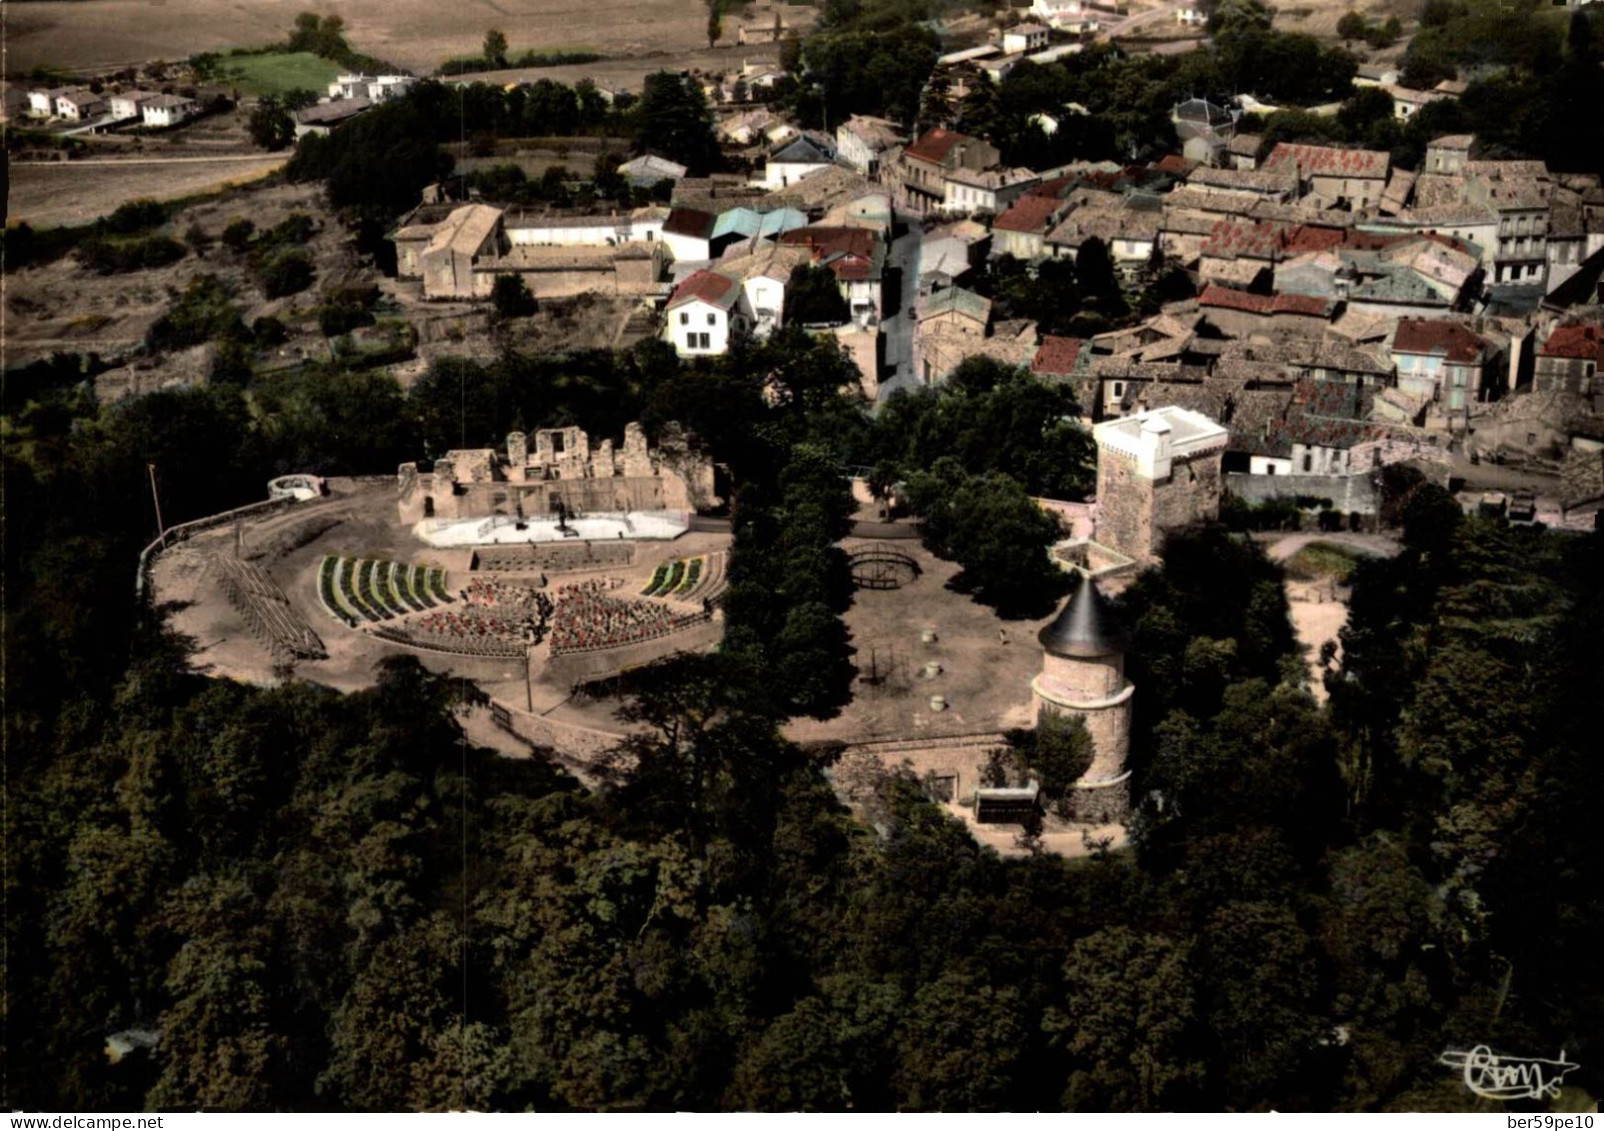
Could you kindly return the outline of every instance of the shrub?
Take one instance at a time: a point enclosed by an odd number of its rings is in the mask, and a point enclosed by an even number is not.
[[[266,233],[263,238],[277,244],[305,244],[315,231],[316,224],[308,214],[294,212]]]
[[[254,373],[252,353],[240,339],[228,338],[218,343],[209,374],[211,384],[242,386],[248,385]]]
[[[212,244],[213,240],[209,233],[197,222],[190,225],[184,234],[184,242],[197,252],[201,252]]]
[[[326,337],[336,337],[343,335],[360,326],[372,324],[374,320],[371,314],[362,306],[343,302],[336,302],[323,304],[318,310],[319,328]]]
[[[256,318],[251,327],[252,337],[258,348],[271,348],[283,344],[287,339],[287,330],[284,323],[279,319],[271,316],[264,316]]]
[[[240,340],[247,336],[247,331],[225,285],[214,275],[198,275],[177,299],[167,313],[156,321],[147,335],[147,342],[153,348],[159,349],[188,347],[214,340]]]
[[[78,260],[87,268],[101,274],[109,274],[159,268],[181,259],[186,253],[184,245],[171,237],[157,235],[153,236],[122,239],[95,236],[82,240],[77,249]]]
[[[529,316],[537,312],[538,306],[524,279],[518,275],[498,275],[494,281],[491,296],[492,303],[499,318],[506,319]]]
[[[221,239],[224,245],[237,253],[243,253],[249,246],[255,234],[255,223],[247,218],[235,218],[222,230]]]
[[[259,279],[266,296],[271,299],[298,293],[307,289],[311,284],[315,274],[311,257],[303,251],[292,249],[275,254],[260,270]]]
[[[162,205],[151,199],[138,199],[121,204],[103,223],[107,231],[118,234],[130,234],[159,226],[166,222],[166,212]]]

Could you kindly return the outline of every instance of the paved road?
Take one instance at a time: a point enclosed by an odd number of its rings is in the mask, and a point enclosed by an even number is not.
[[[884,341],[883,375],[877,400],[882,403],[895,391],[902,388],[913,389],[921,386],[913,369],[914,311],[918,293],[923,236],[922,222],[916,218],[908,218],[909,232],[892,242],[888,259],[889,264],[901,271],[901,293],[897,313],[882,322]]]
[[[1174,14],[1181,4],[1169,4],[1131,15],[1104,30],[1100,34],[1100,38],[1112,39],[1116,37],[1129,34],[1137,29],[1160,20],[1174,20]]]

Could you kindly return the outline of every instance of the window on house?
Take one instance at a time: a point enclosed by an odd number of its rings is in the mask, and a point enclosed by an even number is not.
[[[681,312],[679,316],[681,326],[682,325],[689,325],[689,315],[685,312]]]
[[[1274,465],[1266,465],[1265,472],[1266,475],[1274,476],[1276,473],[1276,469]]]
[[[716,325],[716,316],[710,312],[707,316],[707,324],[710,326]]]
[[[1124,391],[1122,382],[1113,382],[1113,396],[1116,398],[1122,397]]]
[[[1313,461],[1312,457],[1312,453],[1305,453],[1303,461],[1303,471],[1309,474],[1312,470],[1312,465]]]
[[[1537,442],[1537,434],[1529,432],[1526,435],[1526,443],[1529,445],[1535,445]]]

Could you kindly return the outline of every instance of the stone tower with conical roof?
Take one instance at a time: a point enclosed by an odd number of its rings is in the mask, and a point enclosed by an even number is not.
[[[1055,620],[1041,631],[1039,638],[1044,652],[1042,672],[1031,682],[1039,718],[1047,712],[1083,718],[1094,747],[1093,762],[1072,789],[1071,806],[1076,820],[1094,824],[1123,823],[1129,812],[1128,772],[1125,766],[1129,749],[1133,686],[1124,676],[1125,635],[1114,613],[1092,579],[1083,575],[1078,587]]]

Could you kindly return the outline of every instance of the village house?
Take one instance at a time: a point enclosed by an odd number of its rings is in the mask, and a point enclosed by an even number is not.
[[[882,158],[895,146],[901,143],[902,135],[896,124],[886,119],[862,115],[853,115],[836,129],[837,156],[848,166],[865,175],[874,176],[878,174]]]
[[[675,207],[670,212],[661,229],[661,238],[677,262],[705,262],[712,257],[712,234],[718,217],[711,212],[685,207]]]
[[[946,180],[941,211],[948,215],[970,216],[978,214],[995,214],[1008,208],[1030,188],[1040,183],[1040,176],[1024,168],[976,170],[958,168],[949,173]]]
[[[799,131],[767,108],[759,107],[721,118],[716,128],[716,133],[720,140],[744,146],[754,144],[760,139],[777,144],[796,136]]]
[[[959,170],[977,172],[995,167],[1000,159],[1000,152],[987,141],[935,127],[903,150],[898,160],[887,167],[883,174],[893,190],[895,204],[918,213],[940,210],[947,199],[946,181],[950,174]]]
[[[742,305],[744,292],[739,282],[725,274],[701,269],[679,284],[667,304],[664,337],[682,358],[721,355],[727,352],[733,335],[748,330],[751,325]]]
[[[926,233],[919,251],[920,291],[926,294],[937,286],[948,286],[984,262],[992,245],[993,233],[975,221],[964,219],[945,224]]]
[[[998,256],[1009,255],[1022,260],[1037,260],[1047,255],[1046,238],[1048,231],[1055,226],[1061,214],[1073,205],[1050,192],[1031,190],[995,219],[992,227],[994,251]]]
[[[1604,366],[1604,328],[1594,324],[1570,324],[1556,327],[1537,350],[1533,379],[1533,393],[1566,393],[1589,396],[1602,386],[1598,378],[1599,369]]]
[[[1458,175],[1468,160],[1474,140],[1473,135],[1444,135],[1428,143],[1421,171],[1434,174]]]
[[[1002,49],[1004,54],[1028,53],[1037,51],[1047,46],[1050,38],[1049,28],[1041,24],[1023,23],[1007,28],[1002,35]]]
[[[1397,84],[1401,76],[1397,63],[1363,63],[1358,66],[1353,82],[1355,87],[1389,87]]]
[[[504,229],[509,246],[605,247],[634,242],[661,242],[663,228],[670,210],[660,207],[644,207],[630,212],[589,215],[513,213],[504,217]]]
[[[744,254],[763,241],[775,241],[786,233],[807,226],[809,217],[797,209],[781,207],[760,211],[750,207],[741,206],[727,209],[720,213],[714,223],[711,238],[711,250],[714,257]]]
[[[617,172],[633,186],[645,188],[653,188],[663,181],[678,182],[688,174],[688,167],[657,155],[645,154],[622,163],[617,168]]]
[[[1054,29],[1077,34],[1095,33],[1105,22],[1118,21],[1123,14],[1114,3],[1101,5],[1092,3],[1088,0],[1034,0],[1029,10],[1035,17]]]
[[[1184,156],[1201,164],[1217,165],[1222,163],[1226,147],[1235,134],[1235,117],[1230,110],[1202,98],[1191,98],[1176,105],[1172,110],[1171,119]]]
[[[1133,195],[1112,207],[1084,207],[1073,210],[1047,235],[1045,242],[1048,254],[1056,258],[1077,259],[1082,243],[1093,238],[1102,240],[1115,267],[1128,273],[1146,266],[1151,261],[1163,221],[1162,212],[1156,207],[1147,207]]]
[[[753,336],[762,340],[785,323],[785,298],[793,272],[799,266],[808,262],[809,254],[806,248],[780,247],[767,242],[761,250],[745,257],[723,260],[718,269],[719,273],[739,279],[741,283],[743,310],[748,315]]]
[[[1030,364],[1031,373],[1038,379],[1051,384],[1068,386],[1082,408],[1083,418],[1089,421],[1094,405],[1095,383],[1088,379],[1091,354],[1084,339],[1054,335],[1044,335]]]
[[[421,279],[424,297],[431,299],[467,299],[488,297],[493,284],[493,276],[474,270],[477,261],[486,256],[499,256],[505,247],[501,210],[482,204],[471,204],[452,209],[445,218],[434,222],[415,222],[421,218],[417,211],[393,235],[397,250],[397,274],[400,279]]]
[[[1291,173],[1295,175],[1298,194],[1322,208],[1346,208],[1357,211],[1375,207],[1381,200],[1386,186],[1391,157],[1387,152],[1279,142],[1260,166],[1261,171]]]
[[[365,95],[351,98],[324,102],[305,107],[295,112],[295,136],[297,140],[309,134],[326,135],[332,130],[370,109],[373,104]]]
[[[1604,189],[1590,189],[1578,202],[1556,200],[1551,206],[1547,241],[1548,263],[1546,287],[1548,293],[1553,294],[1566,282],[1580,273],[1589,260],[1604,250]]]
[[[49,118],[56,115],[56,101],[61,95],[69,93],[71,88],[55,88],[33,89],[28,92],[29,115],[36,118]]]
[[[1395,120],[1405,121],[1416,113],[1422,106],[1449,96],[1445,93],[1437,90],[1427,91],[1416,90],[1406,87],[1393,85],[1383,87],[1393,102]]]
[[[1198,298],[1198,306],[1212,326],[1231,337],[1248,337],[1259,334],[1275,336],[1286,335],[1317,338],[1324,333],[1339,305],[1334,300],[1303,294],[1260,294],[1209,284]]]
[[[71,88],[57,93],[55,99],[55,113],[57,117],[70,121],[90,121],[107,112],[107,106],[102,98],[87,88]]]
[[[199,110],[198,103],[193,99],[163,94],[143,102],[140,107],[143,124],[148,128],[169,128],[180,124],[197,114]]]
[[[886,244],[877,231],[864,227],[812,225],[783,231],[778,238],[781,246],[802,247],[809,251],[813,264],[827,268],[835,277],[841,294],[848,306],[853,323],[862,328],[878,324],[883,316],[883,275],[886,256]]]
[[[108,107],[114,120],[124,121],[142,118],[142,105],[160,96],[155,92],[134,90],[112,95],[108,100]]]
[[[374,76],[358,73],[339,74],[328,88],[329,100],[344,100],[364,97],[374,104],[405,95],[417,81],[413,76],[391,74]]]
[[[781,189],[814,173],[834,166],[834,147],[820,136],[803,135],[781,145],[770,152],[766,157],[762,186],[770,190]]]
[[[1498,218],[1498,233],[1493,255],[1492,286],[1535,288],[1538,295],[1544,293],[1547,264],[1547,233],[1550,205],[1555,190],[1542,163],[1514,162],[1466,162],[1464,169],[1464,189],[1468,202],[1493,210]]]
[[[1389,350],[1396,370],[1397,389],[1406,395],[1423,398],[1442,413],[1464,412],[1472,404],[1486,400],[1484,373],[1489,354],[1487,342],[1461,322],[1438,319],[1403,319],[1397,323]]]
[[[986,337],[990,322],[991,301],[962,287],[951,287],[931,294],[921,305],[918,315],[918,325],[920,334],[938,333],[966,335],[973,337]]]
[[[1258,154],[1263,144],[1264,138],[1259,134],[1236,134],[1226,144],[1225,157],[1228,167],[1244,171],[1251,171],[1258,169]]]

